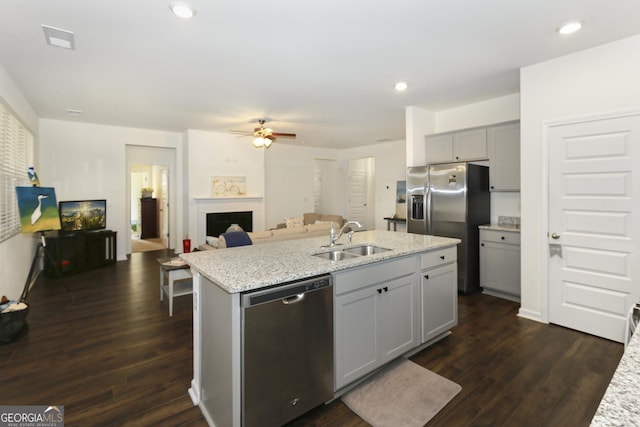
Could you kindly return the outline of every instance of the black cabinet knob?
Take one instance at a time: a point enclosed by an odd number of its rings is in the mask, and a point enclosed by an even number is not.
[[[377,289],[377,291],[380,295],[382,293],[382,289]]]
[[[481,246],[485,246],[485,244],[483,243],[481,243]]]
[[[445,258],[445,256],[440,256],[440,257],[443,261]]]
[[[425,275],[424,278],[428,280],[429,279],[429,275]]]
[[[385,287],[383,288],[385,292],[388,292],[388,287]]]
[[[503,236],[501,236],[501,240],[505,240],[505,237]]]

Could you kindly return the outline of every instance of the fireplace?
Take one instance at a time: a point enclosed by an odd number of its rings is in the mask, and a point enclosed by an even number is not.
[[[206,236],[211,236],[216,237],[225,232],[230,225],[237,224],[245,231],[249,232],[253,231],[253,211],[238,211],[236,212],[216,212],[206,213]]]
[[[214,213],[252,212],[252,220],[247,228],[243,225],[241,225],[245,230],[258,231],[265,230],[265,206],[263,197],[244,196],[242,197],[197,198],[193,199],[195,211],[190,219],[190,234],[192,241],[192,245],[196,247],[206,243],[207,229],[207,214]],[[218,235],[226,230],[228,226],[218,232]]]

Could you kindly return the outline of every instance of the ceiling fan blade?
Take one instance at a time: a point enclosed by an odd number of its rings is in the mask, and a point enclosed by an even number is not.
[[[253,134],[252,132],[243,131],[235,130],[230,130],[227,132],[234,134],[244,135],[249,136]]]
[[[289,138],[296,138],[296,134],[294,133],[284,133],[274,132],[271,134],[278,137]]]

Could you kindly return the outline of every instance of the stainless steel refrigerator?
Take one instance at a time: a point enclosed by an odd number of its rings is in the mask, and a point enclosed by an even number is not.
[[[457,249],[458,261],[458,290],[465,294],[479,290],[479,233],[478,226],[490,223],[489,167],[466,163],[450,163],[408,168],[406,181],[407,195],[407,233],[425,234],[462,239]]]

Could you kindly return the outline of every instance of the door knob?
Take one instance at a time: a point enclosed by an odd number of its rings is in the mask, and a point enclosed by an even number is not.
[[[554,239],[559,239],[560,237],[560,235],[556,233],[552,233],[551,236]]]

